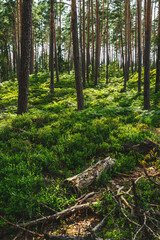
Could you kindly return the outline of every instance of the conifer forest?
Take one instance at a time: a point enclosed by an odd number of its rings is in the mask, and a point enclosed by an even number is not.
[[[160,239],[160,0],[0,0],[0,240],[151,240]]]

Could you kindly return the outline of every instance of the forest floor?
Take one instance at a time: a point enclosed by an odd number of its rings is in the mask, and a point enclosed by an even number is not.
[[[89,192],[95,192],[93,197],[83,202],[83,204],[97,201],[96,205],[68,216],[57,221],[45,221],[36,227],[26,228],[41,234],[79,236],[92,230],[104,217],[108,216],[104,226],[96,234],[107,239],[118,239],[122,240],[137,239],[145,239],[147,230],[149,239],[154,239],[160,235],[160,220],[158,214],[160,208],[159,179],[160,160],[159,151],[154,147],[144,154],[140,152],[125,148],[125,144],[137,145],[148,139],[156,144],[160,144],[160,93],[154,94],[155,78],[155,69],[151,73],[151,111],[143,110],[143,93],[137,93],[137,74],[132,75],[127,85],[127,91],[123,92],[123,77],[119,76],[119,71],[114,71],[115,76],[109,79],[109,84],[105,85],[105,73],[102,67],[100,82],[96,87],[91,84],[84,90],[85,110],[77,112],[77,109],[74,74],[60,74],[60,83],[56,83],[54,95],[49,93],[49,73],[40,73],[30,76],[29,103],[28,113],[21,116],[16,116],[17,107],[18,85],[17,80],[11,80],[0,84],[1,97],[0,108],[0,176],[1,180],[0,187],[0,208],[1,216],[14,224],[30,221],[53,214],[52,210],[59,212],[79,204],[76,200],[82,195],[86,196]],[[85,189],[81,193],[77,193],[64,183],[65,179],[81,172],[98,161],[109,156],[117,160],[114,168],[107,172],[103,172],[99,179]],[[15,233],[4,220],[0,220],[0,238],[7,233],[7,239],[35,239],[25,231],[16,230]],[[137,203],[141,213],[137,213]],[[133,179],[136,184],[135,191],[133,185]]]

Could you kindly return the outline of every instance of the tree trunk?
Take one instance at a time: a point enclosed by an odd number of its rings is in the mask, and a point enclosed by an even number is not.
[[[77,106],[78,110],[82,110],[84,109],[84,105],[83,90],[81,78],[80,64],[79,59],[79,46],[78,39],[77,22],[77,17],[76,4],[76,0],[72,0],[72,11],[71,9],[72,17],[72,28],[73,46],[74,63],[75,71],[76,88],[77,94]]]
[[[156,83],[155,92],[158,92],[160,89],[160,0],[159,1],[159,13],[158,20],[159,18],[158,27],[158,49],[157,56],[156,71]]]
[[[56,30],[55,21],[53,18],[54,22],[53,24],[54,26],[54,43],[55,57],[55,63],[56,77],[57,83],[59,83],[59,72],[58,61],[58,57],[57,54],[58,56],[57,51],[57,45],[56,41],[57,43],[56,38]]]
[[[141,4],[142,4],[141,0],[137,0],[137,7],[138,23],[138,92],[141,92]]]
[[[82,54],[83,56],[82,51],[83,53],[82,46],[82,11],[81,4],[81,0],[79,0],[79,10],[80,8],[79,12],[80,11],[79,15],[80,13],[79,20],[79,32],[80,46],[80,58],[81,62],[80,60],[81,64],[80,63],[81,68],[80,68],[82,73],[83,69],[82,62]]]
[[[135,21],[135,72],[137,72],[137,37],[138,33],[137,35],[138,23],[138,16],[136,12]]]
[[[89,42],[90,38],[89,40],[90,32],[90,0],[88,0],[88,13],[87,28],[87,81],[89,84],[89,71],[90,57],[90,51],[88,50],[90,50],[89,46]]]
[[[94,78],[94,25],[93,10],[93,0],[91,0],[91,9],[92,23],[92,81]]]
[[[100,65],[101,48],[101,44],[102,40],[103,29],[104,15],[104,9],[105,1],[103,0],[102,11],[102,20],[100,32],[99,41],[99,51],[98,49],[99,54],[98,59],[99,57],[98,61]]]
[[[83,88],[86,88],[85,72],[85,0],[83,0],[83,44],[82,59],[82,69],[83,83]]]
[[[146,18],[145,35],[145,43],[144,60],[144,109],[150,109],[150,55],[151,37],[151,0],[148,0],[147,3],[147,14]]]
[[[99,0],[96,0],[96,57],[95,61],[96,65],[95,74],[95,84],[96,86],[98,82],[98,78],[99,64]]]
[[[21,5],[20,0],[17,0],[17,62],[16,60],[17,64],[17,78],[19,82],[20,76],[20,62],[21,58],[20,60],[21,56]]]
[[[44,48],[43,35],[43,23],[41,18],[41,34],[42,48],[42,70],[43,72],[44,64]]]
[[[107,61],[106,66],[106,84],[108,84],[109,72],[108,73],[109,61],[109,0],[108,0],[107,7],[107,18],[106,33],[106,63]]]
[[[120,33],[121,41],[122,55],[122,61],[123,73],[125,77],[125,73],[124,60],[124,53],[123,40],[122,24],[121,21],[122,23],[121,18],[121,12],[120,10],[119,17],[119,23]]]
[[[31,47],[30,52],[31,50],[30,64],[30,74],[33,74],[34,72],[34,33],[33,26],[31,26]]]
[[[30,58],[31,38],[31,34],[32,14],[32,0],[23,0],[22,15],[22,27],[21,34],[22,32],[21,47],[21,56],[20,73],[19,84],[18,103],[18,114],[21,114],[27,112],[28,96],[29,75],[30,65]]]
[[[62,58],[62,54],[61,41],[61,34],[62,30],[61,32],[62,19],[62,15],[61,4],[60,6],[60,10],[59,25],[59,34],[58,49],[58,62],[59,60],[58,69],[60,73],[62,71],[61,67],[62,63],[61,62]]]
[[[143,67],[144,65],[144,60],[145,62],[144,58],[145,44],[145,35],[146,21],[146,16],[147,8],[146,10],[147,5],[147,1],[146,3],[147,0],[144,0],[144,13],[143,26]]]
[[[49,63],[50,67],[51,76],[50,83],[50,91],[53,92],[54,90],[54,58],[53,54],[54,50],[54,42],[53,44],[54,40],[54,13],[53,8],[54,4],[54,0],[50,0],[50,65]]]
[[[70,24],[70,34],[69,45],[68,58],[68,73],[70,76],[70,59],[71,47],[71,43],[72,29],[72,21]]]
[[[16,72],[17,58],[17,46],[16,31],[16,21],[14,16],[13,23],[13,66],[14,76]]]
[[[128,60],[128,0],[125,0],[125,69],[124,84],[124,90],[126,90],[126,84],[128,80],[128,63],[129,65]]]
[[[132,53],[132,40],[131,42],[132,30],[131,17],[130,2],[131,1],[128,2],[129,6],[129,46],[130,56],[129,54],[130,58],[130,62],[129,60],[130,64],[128,65],[130,65],[132,72],[133,75],[133,66],[132,62],[133,64]],[[128,71],[129,73],[129,68]]]

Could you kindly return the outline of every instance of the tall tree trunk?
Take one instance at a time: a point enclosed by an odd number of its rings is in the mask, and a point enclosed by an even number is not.
[[[31,27],[31,50],[30,48],[31,53],[29,54],[31,54],[30,59],[30,74],[33,74],[34,72],[34,35],[33,24]]]
[[[105,66],[105,58],[106,44],[106,36],[105,32],[107,31],[104,31],[103,40],[103,62]]]
[[[61,42],[61,32],[62,18],[61,3],[60,6],[60,10],[59,25],[59,32],[58,47],[58,62],[59,62],[58,66],[58,70],[61,72],[62,69],[61,68],[62,63],[61,62],[62,53]]]
[[[44,48],[43,35],[43,23],[41,18],[41,34],[42,48],[42,70],[43,72],[44,64]]]
[[[88,50],[90,50],[89,46],[90,38],[89,40],[90,34],[90,0],[88,0],[88,15],[87,19],[88,17],[87,22],[87,81],[89,84],[89,71],[90,57],[90,51]]]
[[[71,43],[72,29],[72,22],[71,20],[70,27],[70,34],[69,45],[68,58],[68,73],[70,76],[70,61],[71,47]]]
[[[72,17],[72,28],[73,46],[74,63],[75,71],[76,88],[77,94],[77,106],[78,110],[82,110],[84,109],[84,105],[83,90],[81,78],[80,64],[79,59],[79,46],[78,39],[77,22],[77,17],[76,4],[76,0],[72,0],[72,6],[71,4],[72,10],[71,9]]]
[[[27,112],[28,96],[29,75],[30,65],[30,56],[31,38],[31,34],[32,14],[32,0],[23,0],[22,15],[22,27],[21,34],[22,32],[21,45],[21,56],[20,73],[19,84],[18,103],[18,114],[21,114]]]
[[[138,16],[136,12],[135,21],[135,72],[137,72],[137,35],[138,35],[137,31],[138,27]]]
[[[159,8],[158,19],[159,19],[158,26],[158,50],[157,55],[156,70],[156,83],[155,92],[158,92],[160,89],[160,0],[159,1]]]
[[[104,11],[105,1],[103,0],[102,11],[102,20],[100,32],[99,39],[99,48],[98,53],[99,51],[99,57],[98,55],[99,61],[98,59],[100,65],[101,50],[101,46],[102,38],[103,29],[104,15]]]
[[[130,56],[129,54],[130,58],[130,64],[132,72],[133,75],[133,65],[132,50],[132,40],[131,42],[132,37],[131,39],[132,34],[132,30],[131,17],[130,2],[131,1],[128,2],[129,6],[129,48]],[[128,71],[129,73],[129,70]]]
[[[150,55],[151,37],[151,0],[147,0],[147,14],[146,18],[145,35],[145,43],[144,60],[144,109],[150,109]]]
[[[20,0],[17,0],[17,62],[16,60],[17,64],[17,79],[21,78],[20,77],[20,66],[21,50],[21,7]]]
[[[86,88],[85,72],[85,0],[83,0],[83,44],[82,59],[82,69],[83,83],[83,88]]]
[[[125,0],[125,69],[124,84],[124,90],[126,90],[126,84],[128,80],[128,63],[129,65],[128,60],[128,0]]]
[[[106,63],[107,61],[106,66],[106,84],[108,84],[109,72],[108,73],[109,61],[109,0],[108,0],[107,7],[107,17],[106,32]]]
[[[13,23],[13,66],[14,76],[16,74],[16,70],[17,58],[17,46],[16,31],[16,21],[14,16]]]
[[[142,4],[141,0],[137,0],[137,7],[138,23],[138,92],[141,92],[141,4]]]
[[[146,23],[146,19],[147,5],[147,0],[144,0],[144,13],[143,26],[143,32],[144,30],[143,35],[143,67],[144,65],[144,60],[145,62],[144,58],[145,44],[145,33]]]
[[[95,73],[95,84],[96,86],[98,82],[98,78],[99,64],[99,0],[96,0],[96,58],[95,60],[96,64],[95,68],[96,66]]]
[[[124,59],[124,53],[123,40],[122,24],[121,17],[121,12],[120,10],[119,17],[119,23],[120,33],[121,43],[121,47],[122,51],[121,49],[122,53],[122,61],[123,73],[125,77],[125,72]]]
[[[79,32],[80,46],[80,54],[81,66],[80,64],[81,68],[81,73],[83,70],[82,61],[82,57],[83,53],[81,52],[83,52],[82,45],[82,13],[81,0],[79,0],[79,10],[80,8],[79,12],[80,10],[79,15],[80,15],[79,18]]]
[[[54,4],[54,0],[50,0],[50,70],[51,74],[50,85],[50,91],[53,92],[54,90],[54,58],[53,54],[54,50],[54,42],[53,44],[54,40],[54,9],[53,11]]]
[[[92,81],[94,78],[94,25],[93,10],[93,0],[91,0],[91,11],[92,25]]]
[[[156,39],[156,25],[155,27],[156,23],[155,24],[156,20],[156,4],[155,2],[154,13],[154,22],[153,27],[154,35],[154,39]],[[155,69],[156,65],[156,46],[154,42],[154,45],[153,48],[154,46],[153,53],[154,51],[153,55],[153,59],[154,57],[153,62],[153,66]]]
[[[56,32],[55,19],[53,24],[54,28],[54,43],[55,57],[55,66],[56,74],[57,84],[59,81],[59,72],[58,61],[58,57],[57,54],[58,56],[57,51],[57,45],[56,41],[57,43],[56,38]]]

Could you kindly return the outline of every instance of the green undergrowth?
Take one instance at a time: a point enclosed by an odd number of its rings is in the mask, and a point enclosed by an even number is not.
[[[16,115],[17,107],[18,84],[16,79],[6,82],[0,84],[0,154],[0,210],[3,216],[15,222],[22,218],[25,220],[36,218],[41,214],[46,214],[46,210],[39,204],[42,202],[59,211],[74,203],[76,195],[69,191],[63,183],[63,179],[78,173],[97,161],[108,156],[116,159],[116,166],[108,175],[104,174],[102,178],[95,184],[99,187],[104,184],[117,172],[129,173],[143,157],[132,152],[126,152],[122,144],[127,142],[138,143],[148,138],[156,142],[159,141],[154,128],[160,128],[160,93],[154,94],[155,76],[154,77],[154,69],[151,74],[151,103],[152,107],[150,111],[143,110],[143,93],[137,93],[137,74],[134,74],[127,84],[127,91],[123,93],[123,77],[114,77],[109,79],[109,84],[105,85],[105,80],[101,77],[98,86],[94,87],[91,82],[84,91],[85,110],[81,111],[77,111],[76,95],[75,86],[74,75],[64,74],[60,76],[60,83],[55,83],[55,91],[52,95],[49,90],[49,73],[40,73],[30,76],[29,96],[28,113],[18,116]]]

